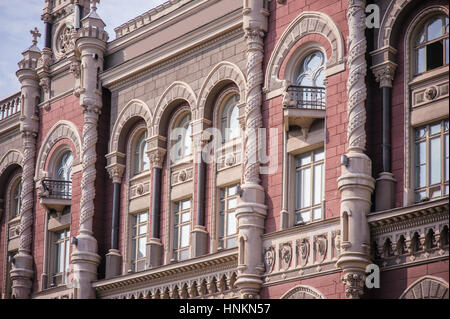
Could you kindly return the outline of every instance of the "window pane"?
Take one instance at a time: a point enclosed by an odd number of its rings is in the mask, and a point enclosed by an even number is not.
[[[138,239],[138,259],[144,258],[146,255],[146,237],[142,237]]]
[[[65,244],[65,256],[64,267],[64,271],[68,271],[69,259],[70,254],[69,253],[70,246],[68,241],[66,241]]]
[[[189,257],[189,251],[187,250],[182,250],[184,251],[180,251],[179,255],[179,259],[182,260],[188,259]]]
[[[136,239],[133,239],[131,245],[132,243],[131,247],[132,245],[131,249],[132,253],[132,259],[134,262],[137,258],[136,257]]]
[[[181,214],[181,221],[182,223],[187,222],[190,220],[190,212],[185,213]]]
[[[227,235],[231,235],[236,234],[236,219],[235,212],[232,212],[227,214]]]
[[[147,225],[145,224],[146,225],[139,226],[139,235],[146,234],[147,232]]]
[[[237,106],[234,106],[230,116],[229,125],[230,125],[229,138],[231,140],[235,138],[239,137],[239,122],[238,120],[239,110]]]
[[[445,44],[445,63],[446,65],[449,64],[449,40],[448,38],[444,40]]]
[[[319,149],[314,152],[314,161],[319,161],[324,159],[324,151],[323,149]]]
[[[415,133],[415,137],[417,141],[418,140],[425,137],[426,133],[426,127],[424,127],[422,128],[416,129]]]
[[[430,140],[430,184],[440,183],[441,179],[441,141],[439,136],[438,138],[434,138]]]
[[[422,73],[425,71],[425,48],[421,48],[417,50],[416,51],[416,72],[417,74]]]
[[[179,245],[178,240],[178,229],[180,228],[176,227],[174,229],[174,238],[173,245],[174,249],[175,249],[179,248],[178,243]]]
[[[139,223],[142,223],[147,221],[147,213],[143,213],[139,214]]]
[[[189,200],[184,201],[182,203],[182,208],[180,209],[185,210],[190,209],[191,205],[191,201]]]
[[[315,83],[317,87],[325,87],[324,82],[324,69],[321,69],[318,74],[316,78]]]
[[[142,170],[144,170],[144,171],[149,169],[149,159],[147,153],[147,143],[145,142],[143,146],[142,153]]]
[[[430,126],[430,134],[433,135],[441,132],[441,123],[437,123],[439,124],[431,125]]]
[[[444,144],[445,152],[445,181],[448,181],[449,179],[449,135],[447,135],[449,134],[445,135],[445,146]]]
[[[422,143],[417,144],[416,148],[417,152],[416,157],[417,164],[425,164],[426,162],[426,143],[424,142],[420,142]]]
[[[314,192],[313,197],[314,195],[314,200],[313,205],[316,205],[321,203],[322,197],[322,178],[323,164],[319,164],[321,165],[315,165],[314,168]]]
[[[233,198],[229,200],[228,201],[228,210],[233,209],[236,207],[237,203],[237,198]]]
[[[301,179],[301,198],[302,196],[301,204],[301,208],[308,207],[311,205],[311,170],[310,168],[306,168],[300,171],[302,176]]]
[[[228,196],[232,196],[236,194],[237,192],[237,186],[231,186],[233,187],[229,187],[227,188],[228,192]]]
[[[58,246],[58,268],[57,272],[59,273],[64,271],[63,270],[65,269],[64,261],[65,263],[64,254],[65,250],[64,243],[59,243]]]
[[[183,225],[181,228],[181,237],[180,248],[185,247],[187,247],[189,244],[189,237],[190,225]]]
[[[219,216],[219,236],[220,238],[224,237],[225,218],[224,214],[222,213],[220,213]]]
[[[426,50],[427,64],[427,70],[431,70],[441,66],[443,65],[443,41],[441,40],[442,41],[435,42],[430,44],[426,46],[427,52]]]
[[[230,238],[229,237],[226,241],[226,248],[231,248],[236,247],[236,238],[234,237]]]
[[[313,218],[314,220],[321,219],[322,215],[322,210],[321,208],[317,208],[313,210]]]
[[[301,221],[305,222],[309,222],[310,220],[310,211],[306,211],[308,212],[302,212],[300,215]]]
[[[299,160],[298,165],[301,166],[306,165],[311,163],[311,153],[307,153],[309,154],[303,155],[301,156]]]
[[[427,38],[428,36],[427,42],[440,37],[441,35],[442,37],[442,20],[440,17],[428,25],[427,32]]]
[[[295,197],[295,204],[296,210],[299,210],[301,206],[300,201],[301,203],[301,172],[299,171],[296,172],[296,176],[295,183],[296,183],[295,190],[296,190]]]

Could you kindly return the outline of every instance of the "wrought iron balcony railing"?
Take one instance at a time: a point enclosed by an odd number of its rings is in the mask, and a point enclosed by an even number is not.
[[[0,121],[1,121],[19,112],[20,112],[21,105],[20,100],[20,92],[17,93],[5,99],[0,101]]]
[[[300,86],[292,86],[287,87],[287,92],[290,96],[291,101],[295,101],[297,103],[289,103],[289,107],[298,108],[312,109],[325,110],[326,106],[326,101],[325,88],[318,87]]]
[[[68,199],[70,200],[72,196],[72,182],[70,181],[58,180],[52,180],[46,179],[42,181],[42,184],[44,192],[41,196],[44,197],[56,199]]]

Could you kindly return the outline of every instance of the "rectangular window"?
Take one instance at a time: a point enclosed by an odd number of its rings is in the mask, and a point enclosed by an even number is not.
[[[173,259],[178,260],[184,260],[189,258],[190,235],[191,229],[191,199],[185,199],[187,200],[178,201],[174,203],[174,229],[173,252]]]
[[[322,148],[297,156],[296,159],[295,192],[295,223],[308,222],[320,219],[322,218],[322,204],[324,197],[324,149]]]
[[[70,232],[69,228],[64,230],[53,233],[53,262],[52,281],[51,286],[57,286],[65,283],[65,276],[68,271],[69,262],[70,236]]]
[[[138,213],[132,216],[131,246],[131,260],[132,264],[131,266],[133,271],[140,271],[145,270],[146,249],[148,221],[148,212],[146,211],[144,212]]]
[[[219,247],[224,248],[229,248],[236,247],[237,227],[237,223],[235,209],[237,205],[238,201],[238,195],[237,190],[239,183],[234,185],[225,187],[220,189],[220,201],[219,224]]]
[[[421,127],[415,129],[415,179],[415,190],[416,202],[448,195],[449,193],[449,120],[444,120],[439,122]]]

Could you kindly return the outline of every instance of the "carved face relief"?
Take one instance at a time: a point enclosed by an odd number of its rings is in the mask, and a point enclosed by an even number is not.
[[[297,249],[298,255],[300,259],[300,263],[303,267],[304,266],[307,264],[310,251],[310,244],[308,239],[304,238],[300,240],[297,240]]]
[[[316,259],[319,263],[323,262],[326,256],[327,248],[327,237],[324,233],[324,235],[321,235],[315,236],[314,241],[314,250],[316,255]]]
[[[268,273],[272,272],[275,261],[275,250],[274,246],[270,246],[264,249],[264,259],[266,267],[266,272]]]
[[[292,248],[291,243],[283,243],[285,244],[281,244],[279,251],[281,267],[282,268],[286,269],[289,268],[292,256]]]

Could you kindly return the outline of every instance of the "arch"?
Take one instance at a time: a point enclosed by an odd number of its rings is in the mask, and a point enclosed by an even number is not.
[[[449,294],[448,283],[441,278],[433,276],[424,276],[410,285],[402,294],[399,299],[449,299]]]
[[[186,101],[189,105],[191,110],[192,116],[192,120],[196,119],[194,112],[197,104],[197,98],[194,92],[191,87],[187,84],[179,81],[175,81],[170,85],[162,95],[156,107],[153,120],[152,126],[153,130],[153,134],[160,135],[164,136],[166,127],[161,128],[161,123],[167,124],[168,120],[168,117],[170,114],[174,105],[175,107],[177,102]]]
[[[132,100],[128,102],[119,114],[115,122],[112,130],[109,148],[109,152],[116,152],[121,150],[123,154],[124,152],[126,131],[124,134],[124,127],[135,123],[130,123],[130,119],[136,117],[143,118],[147,125],[147,127],[150,131],[152,121],[153,114],[147,104],[142,101],[136,99],[132,99]],[[149,131],[147,136],[151,136],[151,132]]]
[[[283,62],[295,44],[303,37],[309,34],[319,34],[327,38],[331,45],[332,51],[331,56],[327,61],[326,77],[345,70],[345,44],[342,35],[334,21],[327,15],[323,13],[310,11],[305,11],[295,18],[286,29],[278,41],[272,53],[266,70],[265,79],[264,91],[268,93],[283,87],[283,81],[278,78],[280,69]]]
[[[0,163],[0,177],[5,172],[8,167],[15,164],[20,166],[23,167],[23,156],[22,154],[19,150],[13,149],[11,150],[10,150],[1,158]]]
[[[82,143],[77,127],[71,122],[62,120],[59,121],[50,129],[42,143],[42,145],[38,153],[35,177],[38,180],[45,176],[45,165],[47,161],[47,158],[51,151],[54,145],[58,142],[63,139],[69,139],[73,143],[76,152],[73,163],[73,166],[80,164],[82,156],[81,153],[81,147]]]
[[[198,112],[198,114],[193,114],[197,119],[201,119],[206,117],[210,119],[212,112],[209,115],[205,114],[205,110],[208,104],[207,102],[213,91],[217,87],[220,82],[224,82],[226,84],[230,81],[237,85],[240,93],[240,100],[245,102],[246,98],[246,79],[243,73],[238,66],[230,62],[226,61],[222,61],[214,66],[204,81],[200,91],[197,108],[195,113]]]
[[[280,299],[325,299],[325,298],[322,293],[315,289],[309,286],[299,285],[297,285],[284,294]]]

